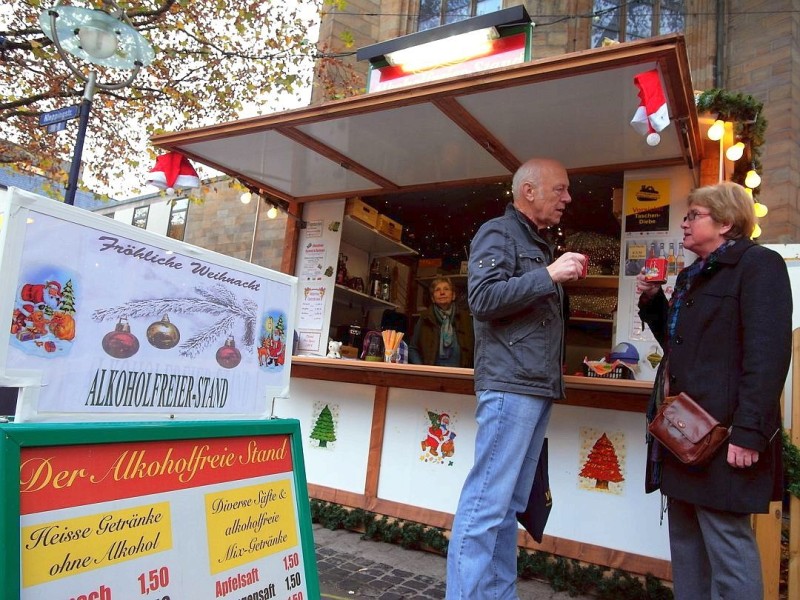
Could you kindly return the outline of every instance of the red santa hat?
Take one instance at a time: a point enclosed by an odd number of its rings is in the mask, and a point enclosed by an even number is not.
[[[634,75],[634,83],[639,89],[638,95],[641,102],[630,124],[641,134],[647,136],[647,143],[653,147],[661,141],[658,133],[670,124],[669,112],[659,74],[657,69],[653,69]]]
[[[168,194],[173,194],[176,187],[182,189],[199,187],[200,183],[199,176],[187,158],[179,152],[172,151],[158,157],[155,166],[148,174],[146,181],[159,189],[166,189]]]

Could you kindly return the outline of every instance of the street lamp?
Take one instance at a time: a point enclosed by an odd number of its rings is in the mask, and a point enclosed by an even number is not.
[[[54,44],[61,58],[76,77],[85,83],[84,92],[80,107],[79,127],[65,195],[65,204],[74,204],[85,136],[95,88],[107,90],[119,90],[131,84],[141,68],[148,65],[154,59],[154,51],[148,42],[135,28],[123,10],[112,0],[103,0],[104,10],[65,6],[58,0],[54,6],[41,12],[39,22],[43,32]],[[86,74],[72,63],[71,55],[92,64],[131,71],[126,79],[113,83],[101,83],[97,81],[97,74],[93,70]]]

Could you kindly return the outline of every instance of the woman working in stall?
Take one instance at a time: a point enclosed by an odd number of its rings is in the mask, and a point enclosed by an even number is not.
[[[706,466],[687,466],[653,440],[648,455],[647,492],[660,488],[667,501],[675,600],[757,600],[763,597],[759,554],[750,520],[750,513],[768,513],[770,499],[780,499],[782,487],[780,396],[787,374],[791,352],[792,295],[785,262],[776,252],[754,244],[749,238],[755,227],[754,203],[742,187],[729,181],[693,190],[688,199],[688,212],[682,223],[684,247],[698,255],[697,260],[678,274],[673,295],[668,301],[660,284],[646,281],[643,272],[637,276],[640,315],[665,350],[647,416],[651,419],[664,396],[685,392],[727,428],[731,436]]]
[[[455,293],[451,280],[446,277],[437,277],[430,283],[429,290],[433,304],[420,315],[415,327],[409,345],[409,363],[468,368],[473,366],[474,337],[471,316],[465,311],[458,311],[455,302]]]

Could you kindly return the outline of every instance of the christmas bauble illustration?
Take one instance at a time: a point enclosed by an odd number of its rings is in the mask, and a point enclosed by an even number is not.
[[[222,347],[219,348],[216,354],[216,360],[221,367],[230,369],[235,367],[241,362],[241,353],[235,346],[233,336],[229,336]]]
[[[123,359],[133,356],[139,350],[139,342],[135,335],[130,332],[130,326],[126,317],[121,317],[114,331],[107,333],[102,340],[102,346],[105,352],[114,358]]]
[[[166,313],[160,321],[153,322],[148,328],[146,332],[147,339],[151,345],[159,349],[170,349],[177,345],[180,340],[180,333],[177,327],[171,323]]]

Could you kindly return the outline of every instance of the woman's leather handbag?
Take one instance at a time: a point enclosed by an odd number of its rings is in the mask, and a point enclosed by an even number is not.
[[[682,462],[689,465],[699,466],[708,462],[730,435],[730,429],[726,428],[710,415],[687,394],[683,392],[678,395],[666,397],[648,427],[649,433]]]

